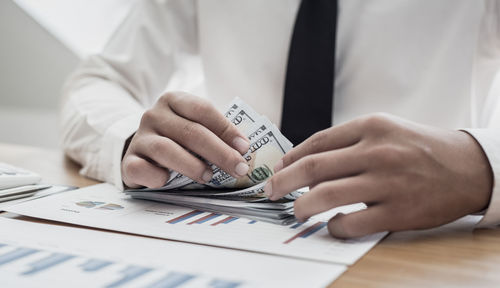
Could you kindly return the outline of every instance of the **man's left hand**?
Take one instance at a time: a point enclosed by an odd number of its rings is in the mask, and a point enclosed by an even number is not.
[[[385,114],[378,114],[359,118],[347,123],[318,132],[285,155],[275,168],[276,173],[269,181],[265,189],[271,200],[277,200],[292,191],[309,185],[310,191],[295,201],[295,213],[297,218],[303,221],[316,214],[339,206],[362,202],[367,205],[367,209],[345,215],[339,213],[329,221],[328,226],[331,235],[342,238],[357,237],[382,231],[394,231],[430,228],[450,222],[462,216],[484,210],[488,205],[492,189],[492,172],[488,161],[480,145],[467,132],[445,130],[418,124]]]

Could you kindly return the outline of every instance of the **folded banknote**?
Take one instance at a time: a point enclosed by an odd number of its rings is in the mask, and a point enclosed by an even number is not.
[[[268,118],[259,114],[251,107],[236,97],[230,104],[224,115],[250,140],[250,148],[243,156],[250,168],[245,176],[238,178],[233,177],[215,165],[206,161],[213,172],[213,177],[207,184],[201,184],[175,171],[171,171],[171,177],[163,187],[155,189],[146,188],[138,189],[127,189],[126,193],[134,198],[165,202],[213,212],[223,213],[238,216],[243,216],[258,220],[281,224],[288,224],[296,220],[293,215],[293,201],[303,194],[297,190],[276,201],[271,201],[266,198],[263,189],[267,179],[273,175],[273,168],[286,152],[292,149],[293,145]]]

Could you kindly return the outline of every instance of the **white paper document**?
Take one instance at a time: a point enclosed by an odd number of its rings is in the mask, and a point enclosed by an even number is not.
[[[324,219],[313,218],[306,222],[283,226],[214,213],[200,211],[162,203],[132,199],[109,184],[100,184],[85,188],[58,194],[23,203],[7,208],[7,211],[28,216],[105,229],[176,240],[281,255],[348,265],[352,264],[376,244],[386,233],[380,233],[354,240],[341,240],[332,238],[328,233]]]
[[[20,195],[23,197],[13,197],[9,199],[4,198],[0,199],[0,211],[5,211],[5,208],[16,204],[35,199],[48,196],[54,194],[63,192],[68,190],[75,189],[75,187],[54,185],[54,186],[42,184],[41,183],[40,187],[45,187],[45,188],[28,193],[30,194],[26,194]],[[24,187],[19,187],[22,188]]]
[[[204,287],[221,288],[270,287],[323,287],[329,284],[347,268],[342,265],[317,262],[211,247],[115,233],[15,220],[0,217],[0,287],[173,287]]]

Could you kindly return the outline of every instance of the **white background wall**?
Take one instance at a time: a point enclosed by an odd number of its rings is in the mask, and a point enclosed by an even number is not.
[[[111,34],[121,22],[135,0],[6,0],[0,2],[0,142],[14,143],[55,148],[59,146],[59,125],[58,118],[62,85],[67,77],[76,67],[81,58],[88,54],[100,51]]]

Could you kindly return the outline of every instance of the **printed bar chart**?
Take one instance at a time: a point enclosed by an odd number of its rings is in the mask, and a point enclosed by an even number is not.
[[[32,278],[40,274],[46,279],[42,274],[61,273],[60,271],[72,271],[69,273],[82,273],[88,277],[93,278],[100,273],[110,273],[109,271],[101,271],[106,267],[116,265],[120,265],[123,269],[110,269],[118,276],[113,280],[106,283],[100,283],[99,287],[104,287],[113,288],[125,286],[136,285],[134,281],[138,281],[146,284],[140,287],[159,288],[170,288],[179,287],[191,282],[200,283],[204,283],[203,287],[224,288],[234,288],[239,287],[245,284],[244,282],[227,280],[188,273],[155,268],[136,265],[132,265],[94,258],[87,258],[80,256],[57,252],[47,254],[47,256],[40,258],[39,254],[46,253],[47,251],[23,247],[13,247],[9,252],[0,253],[0,275],[6,276],[4,268],[8,269],[10,263],[26,258],[23,265],[27,268],[16,272],[19,277],[26,279],[26,277]],[[59,265],[62,270],[50,270]],[[5,244],[0,244],[2,248],[10,246]],[[77,267],[81,269],[71,269],[71,266]],[[80,275],[73,275],[76,277],[83,277]],[[35,261],[30,262],[31,257]]]
[[[303,230],[289,239],[283,242],[284,244],[288,244],[292,242],[294,240],[300,237],[301,238],[306,238],[310,236],[320,230],[328,224],[325,222],[318,222],[313,225]]]
[[[238,219],[238,217],[230,216],[229,216],[225,218],[210,225],[215,226],[221,224],[227,224],[232,222]]]
[[[81,265],[80,266],[84,272],[93,272],[101,270],[101,269],[110,265],[114,263],[113,262],[96,259],[89,259],[89,260]]]
[[[181,273],[175,272],[171,272],[157,282],[152,284],[153,285],[148,286],[148,288],[173,288],[178,287],[184,284],[194,278],[195,278],[195,275]]]
[[[195,245],[178,241],[166,241],[158,239],[71,227],[64,227],[7,219],[0,219],[0,287],[69,287],[76,288],[99,287],[173,287],[244,288],[267,287],[324,287],[344,271],[347,266],[336,264],[298,259],[202,245]],[[258,221],[254,224],[248,225],[250,220],[227,215],[215,215],[209,212],[204,212],[196,215],[192,209],[181,209],[176,213],[157,215],[158,209],[151,209],[154,213],[146,216],[160,217],[157,222],[162,230],[182,230],[194,232],[203,229],[205,235],[211,233],[218,233],[224,238],[237,237],[247,229],[268,229],[266,235],[273,232],[274,225]],[[302,250],[305,241],[297,241],[296,245],[283,245],[281,242],[300,231],[284,226],[278,226],[288,236],[282,238],[272,235],[279,245],[294,250]],[[190,223],[212,217],[212,219],[200,225],[187,225]],[[180,225],[170,226],[165,222],[176,219]],[[105,212],[89,209],[100,215],[110,215]],[[127,208],[126,201],[116,203]],[[317,221],[305,224],[303,230]],[[221,223],[216,227],[210,225],[217,222]],[[309,238],[317,237],[323,230]],[[286,267],[286,269],[275,269],[275,267]],[[312,276],[305,279],[304,274]],[[81,198],[71,204],[86,198]]]
[[[176,224],[188,219],[189,219],[205,212],[201,211],[195,210],[190,212],[189,212],[180,216],[175,218],[168,221],[167,222],[167,223],[172,224]]]
[[[121,279],[106,286],[108,288],[112,288],[121,286],[144,275],[145,274],[151,272],[152,270],[151,268],[147,268],[138,266],[130,266],[123,270],[122,269],[123,276]]]
[[[54,254],[30,264],[31,269],[21,274],[26,275],[31,275],[50,268],[57,265],[69,260],[75,257],[76,256],[66,254],[58,253],[54,253]]]
[[[230,281],[216,279],[209,283],[209,287],[214,288],[235,288],[241,285],[243,283],[238,282]]]
[[[0,266],[17,260],[35,253],[39,251],[38,250],[27,248],[19,248],[0,256]]]
[[[291,229],[295,229],[303,225],[305,222],[299,222],[295,224],[290,227]]]
[[[220,216],[221,216],[221,214],[215,213],[211,213],[207,215],[198,219],[188,223],[188,225],[195,224],[201,224],[214,219]]]

